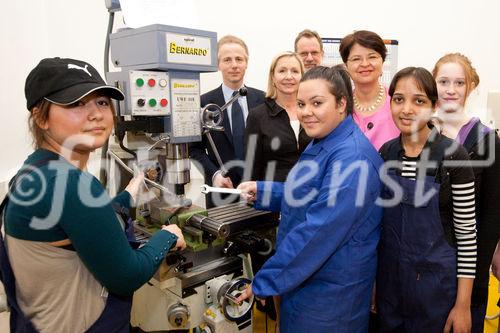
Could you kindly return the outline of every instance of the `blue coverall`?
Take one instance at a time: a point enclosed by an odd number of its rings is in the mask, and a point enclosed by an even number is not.
[[[281,210],[281,219],[277,240],[276,254],[268,260],[256,275],[252,286],[254,294],[261,297],[281,294],[280,332],[367,332],[368,326],[369,308],[377,262],[377,244],[379,239],[382,209],[375,204],[380,192],[381,185],[378,173],[382,160],[378,154],[353,121],[349,115],[325,138],[312,142],[306,149],[284,183],[268,182],[257,182],[257,197],[256,208],[261,209]]]
[[[451,196],[450,174],[446,170],[442,171],[445,155],[453,146],[453,141],[443,136],[431,134],[429,138],[435,138],[426,144],[430,152],[429,160],[420,160],[417,169],[426,162],[433,162],[435,166],[429,165],[425,173],[418,176],[416,180],[404,177],[394,169],[389,170],[388,177],[402,192],[401,201],[384,209],[381,238],[379,248],[379,262],[377,278],[377,305],[380,323],[380,331],[386,333],[399,333],[442,332],[450,312],[455,304],[457,292],[457,248],[448,238],[446,232],[454,221],[441,220],[440,198],[442,189]],[[399,137],[387,143],[380,149],[386,161],[396,161],[401,160],[402,149]],[[385,199],[392,199],[395,195],[395,190],[388,186],[383,186],[381,197]],[[426,196],[424,201],[422,193],[433,193],[433,196]]]

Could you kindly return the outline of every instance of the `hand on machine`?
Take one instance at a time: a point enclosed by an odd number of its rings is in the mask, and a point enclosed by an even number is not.
[[[178,237],[177,240],[175,247],[171,248],[174,250],[184,250],[186,247],[186,243],[184,237],[180,228],[175,224],[171,224],[169,225],[165,225],[160,229],[168,231],[172,233]]]
[[[130,194],[134,200],[137,200],[140,194],[142,189],[146,189],[148,192],[150,191],[147,185],[146,185],[144,172],[140,170],[135,162],[133,166],[134,177],[130,181],[125,190],[130,193]],[[184,237],[180,228],[175,224],[171,224],[167,225],[163,225],[161,229],[168,231],[176,236],[177,240],[175,246],[172,248],[174,251],[179,250],[184,250],[186,247],[186,243]],[[155,196],[157,200],[159,199]]]
[[[230,300],[237,304],[243,304],[241,303],[245,301],[247,302],[251,301],[253,304],[253,300],[256,299],[263,305],[266,305],[265,298],[257,298],[253,293],[252,289],[252,285],[251,283],[247,283],[244,289],[240,288],[241,293],[235,298]]]

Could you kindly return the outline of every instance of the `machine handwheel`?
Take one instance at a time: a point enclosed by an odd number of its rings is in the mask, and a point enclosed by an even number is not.
[[[222,124],[223,118],[223,113],[221,107],[216,104],[210,103],[212,104],[207,104],[201,111],[201,122],[203,127],[206,128],[214,129],[218,127]]]
[[[219,301],[222,307],[224,315],[228,320],[232,321],[236,321],[241,318],[245,316],[248,312],[252,310],[252,306],[254,301],[254,297],[253,295],[249,298],[239,304],[235,302],[236,298],[244,291],[251,282],[249,279],[243,278],[239,278],[228,282],[223,285],[219,291]]]

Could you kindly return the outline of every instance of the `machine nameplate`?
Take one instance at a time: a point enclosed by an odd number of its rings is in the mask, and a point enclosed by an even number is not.
[[[210,38],[190,35],[184,35],[172,33],[166,33],[167,62],[172,63],[186,64],[203,65],[212,65],[212,60],[211,42]]]

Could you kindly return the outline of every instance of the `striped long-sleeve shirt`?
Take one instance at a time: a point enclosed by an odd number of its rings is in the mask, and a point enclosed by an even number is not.
[[[475,274],[477,253],[476,234],[475,201],[474,182],[464,178],[463,182],[459,179],[454,179],[451,185],[453,212],[453,227],[457,245],[457,276],[460,277],[474,278]],[[401,176],[412,179],[416,179],[417,173],[418,158],[410,158],[403,155],[402,160]]]

